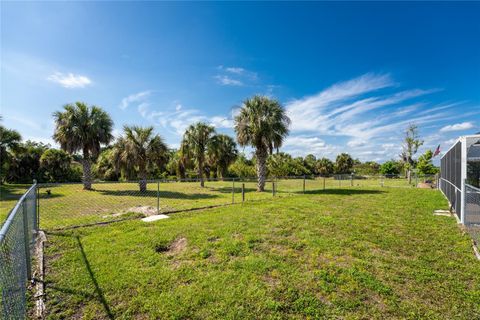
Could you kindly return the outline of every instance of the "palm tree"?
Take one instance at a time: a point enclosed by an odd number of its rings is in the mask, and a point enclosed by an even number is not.
[[[113,138],[112,133],[113,122],[108,114],[98,106],[89,106],[82,102],[77,102],[73,104],[68,104],[63,107],[64,112],[58,111],[53,114],[56,128],[53,137],[56,142],[60,144],[61,148],[71,154],[82,151],[83,155],[82,163],[83,167],[83,181],[84,189],[91,190],[92,179],[91,174],[91,160],[99,154],[100,150],[101,144],[108,144]]]
[[[332,161],[327,158],[322,158],[318,160],[317,161],[315,167],[319,175],[323,176],[327,176],[333,173],[334,169],[334,165]]]
[[[209,164],[213,167],[216,167],[218,176],[223,180],[227,174],[228,166],[236,160],[238,152],[236,146],[234,139],[227,135],[221,134],[217,134],[219,135],[214,135],[211,139],[207,149],[207,155]]]
[[[115,145],[113,153],[113,158],[117,169],[121,168],[128,172],[137,172],[139,180],[139,188],[141,192],[145,192],[147,188],[147,169],[156,165],[160,167],[167,161],[168,149],[162,138],[158,135],[154,134],[153,127],[124,126],[124,136],[120,137]]]
[[[207,146],[209,145],[211,138],[215,131],[213,127],[207,124],[202,122],[198,122],[189,126],[184,134],[183,139],[181,145],[181,153],[188,158],[193,159],[197,170],[200,181],[201,187],[204,187],[204,169]]]
[[[258,178],[257,191],[264,191],[266,175],[266,161],[268,154],[272,154],[274,149],[279,149],[289,132],[288,127],[291,122],[284,109],[278,101],[262,96],[256,96],[246,100],[239,113],[235,118],[235,128],[238,143],[242,146],[251,145],[255,150],[255,154],[257,159],[256,166],[257,174]]]
[[[8,129],[1,125],[0,126],[0,172],[0,184],[3,184],[4,178],[9,168],[9,164],[11,161],[11,151],[14,151],[18,149],[21,143],[21,135],[17,131]],[[1,116],[0,120],[2,120]]]

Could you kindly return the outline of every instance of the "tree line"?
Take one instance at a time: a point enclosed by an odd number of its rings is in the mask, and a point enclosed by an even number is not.
[[[325,157],[317,159],[313,154],[302,157],[295,157],[279,151],[289,133],[290,120],[281,104],[277,100],[262,96],[254,96],[244,102],[234,121],[236,139],[224,134],[217,133],[214,127],[204,122],[193,123],[185,131],[179,149],[169,149],[161,136],[155,133],[153,127],[124,126],[122,135],[115,139],[112,134],[113,122],[109,114],[99,107],[79,102],[65,105],[62,110],[53,114],[55,125],[53,139],[60,145],[60,149],[55,149],[46,144],[30,141],[22,142],[19,132],[0,126],[1,154],[1,181],[10,183],[31,182],[33,178],[40,182],[83,181],[84,189],[90,190],[94,179],[114,181],[121,180],[138,180],[140,190],[145,192],[148,179],[169,178],[196,178],[203,188],[205,178],[248,177],[257,176],[257,191],[263,191],[267,177],[345,174],[368,175],[383,174],[390,175],[405,174],[414,168],[424,174],[434,174],[436,170],[431,161],[433,153],[429,150],[416,161],[413,157],[421,144],[415,126],[410,126],[406,133],[404,151],[399,160],[388,161],[381,165],[372,161],[363,163],[346,153],[339,154],[334,162]],[[238,147],[251,146],[254,151],[251,159],[238,151]]]

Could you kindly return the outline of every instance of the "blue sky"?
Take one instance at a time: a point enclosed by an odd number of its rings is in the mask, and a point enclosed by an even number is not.
[[[172,147],[178,146],[184,127],[195,121],[209,121],[221,132],[232,134],[232,117],[244,99],[257,93],[276,97],[285,107],[292,120],[291,133],[282,150],[297,155],[313,154],[333,158],[340,152],[347,152],[360,159],[382,161],[397,157],[400,152],[402,132],[410,122],[416,122],[426,143],[422,150],[440,145],[445,151],[456,137],[480,131],[480,3],[376,3],[159,3],[155,2],[133,3],[92,2],[24,3],[1,2],[1,87],[0,107],[4,125],[18,130],[24,138],[52,143],[53,124],[51,115],[66,103],[80,100],[101,106],[110,113],[115,123],[115,135],[119,134],[124,124],[153,125]]]

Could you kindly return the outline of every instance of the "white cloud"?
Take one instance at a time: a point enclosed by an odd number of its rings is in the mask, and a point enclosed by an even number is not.
[[[377,75],[372,73],[368,73],[357,78],[343,82],[338,83],[322,91],[315,95],[292,101],[286,104],[287,111],[292,121],[292,130],[308,130],[317,131],[321,128],[326,131],[326,122],[329,118],[328,113],[333,115],[359,107],[355,105],[340,105],[338,103],[347,101],[353,97],[361,95],[387,87],[393,86],[394,83],[388,74]],[[363,103],[372,102],[364,99]],[[329,113],[327,109],[331,109]]]
[[[229,86],[243,86],[243,82],[239,80],[235,79],[232,78],[226,75],[218,75],[214,78],[217,79],[218,83],[222,85]]]
[[[64,74],[60,72],[56,72],[47,77],[47,80],[57,83],[61,85],[66,88],[83,88],[93,83],[92,82],[87,76],[80,75],[76,75],[72,73]]]
[[[367,142],[361,139],[354,139],[347,142],[347,146],[352,147],[361,147],[366,145],[367,143]]]
[[[333,159],[338,151],[337,147],[333,145],[327,144],[324,140],[319,137],[315,136],[295,135],[291,135],[286,138],[282,148],[293,156],[304,156],[308,154],[312,154],[316,156],[327,157]]]
[[[348,152],[363,161],[367,160],[397,158],[400,152],[404,129],[411,123],[416,123],[420,128],[429,130],[437,128],[440,121],[455,119],[452,108],[461,102],[445,104],[432,105],[423,100],[419,101],[420,97],[435,93],[441,89],[407,89],[399,90],[397,85],[388,74],[380,74],[368,73],[350,80],[337,83],[313,95],[289,101],[285,104],[287,112],[292,121],[291,130],[291,136],[314,136],[323,138],[331,148],[323,151],[327,156],[333,151],[338,152]],[[437,145],[442,137],[430,135],[425,137],[425,148],[432,148],[433,144]],[[307,154],[312,148],[312,140],[304,140],[302,146],[297,146],[294,150],[302,150]]]
[[[223,116],[208,116],[204,114],[199,110],[195,109],[184,108],[180,103],[176,103],[175,106],[168,108],[162,108],[162,111],[151,111],[151,104],[143,103],[138,106],[138,113],[144,118],[161,127],[170,131],[179,136],[182,136],[188,126],[196,122],[205,122],[219,129],[229,129],[233,128],[233,120]]]
[[[239,67],[228,67],[224,69],[226,70],[226,71],[231,73],[240,74],[244,73],[247,71],[243,68]]]
[[[145,118],[147,116],[149,109],[149,104],[147,103],[141,103],[137,108],[141,116]]]
[[[230,129],[234,127],[234,123],[232,119],[228,119],[224,117],[218,116],[214,116],[210,118],[208,122],[211,123],[214,127],[219,128],[230,128]]]
[[[381,145],[383,147],[381,148],[388,149],[392,149],[397,147],[399,146],[392,143],[385,143]]]
[[[122,100],[119,107],[120,107],[120,109],[124,110],[132,103],[143,101],[151,94],[151,91],[146,90],[148,91],[143,91],[138,93],[132,94],[122,99]]]
[[[472,122],[462,122],[464,123],[459,123],[445,126],[440,129],[440,132],[447,132],[456,131],[467,130],[473,128],[474,126]]]
[[[241,67],[225,67],[221,65],[216,68],[220,71],[214,78],[216,79],[219,84],[226,86],[243,86],[249,84],[255,83],[258,79],[257,73],[253,72]]]

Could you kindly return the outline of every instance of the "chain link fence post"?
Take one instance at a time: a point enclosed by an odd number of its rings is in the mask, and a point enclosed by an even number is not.
[[[303,194],[305,194],[306,182],[306,177],[304,174],[303,179]]]
[[[37,185],[35,192],[36,197],[38,197],[35,200],[35,213],[37,216],[37,231],[40,230],[40,187],[36,181],[35,182]]]
[[[323,177],[323,190],[325,191],[326,184],[325,177]]]
[[[242,183],[242,189],[241,187],[242,197],[242,203],[245,202],[245,183]]]
[[[160,180],[157,180],[157,214],[160,214]]]
[[[232,181],[232,204],[236,203],[235,202],[234,200],[236,199],[234,199],[235,191],[235,178],[233,178]]]

